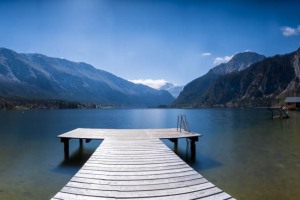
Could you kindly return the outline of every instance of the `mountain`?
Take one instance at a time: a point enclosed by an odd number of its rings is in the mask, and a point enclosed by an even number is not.
[[[219,78],[215,83],[210,86],[205,95],[197,100],[196,106],[210,106],[214,105],[231,106],[268,106],[282,102],[288,96],[300,96],[300,47],[297,51],[283,55],[278,55],[271,57],[265,59],[252,65],[248,68],[240,72],[229,74]]]
[[[46,99],[59,99],[84,102],[84,103],[91,102],[104,105],[125,106],[151,107],[161,105],[168,105],[175,99],[166,91],[160,90],[156,90],[147,86],[130,82],[105,71],[97,69],[90,65],[82,62],[78,63],[69,61],[64,59],[54,58],[39,54],[21,54],[5,48],[0,48],[0,96],[15,96]]]
[[[173,103],[174,106],[182,107],[183,106],[193,106],[197,101],[200,98],[205,94],[211,85],[215,80],[224,75],[244,70],[252,64],[262,60],[266,57],[265,56],[252,52],[242,52],[244,53],[239,53],[233,56],[231,60],[227,63],[223,63],[211,69],[210,69],[208,73],[192,81],[185,86],[183,90],[178,97]]]
[[[161,90],[165,90],[169,92],[174,98],[177,98],[182,90],[183,90],[183,86],[174,85],[174,84],[170,82],[165,82],[167,83],[159,88]]]

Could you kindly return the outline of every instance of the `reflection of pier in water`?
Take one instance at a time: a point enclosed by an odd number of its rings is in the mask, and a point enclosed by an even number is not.
[[[81,148],[84,140],[89,141],[93,139],[97,139],[104,140],[90,158],[68,183],[52,199],[137,199],[139,198],[148,199],[232,199],[232,197],[215,186],[195,171],[183,161],[159,139],[168,139],[174,143],[174,150],[177,151],[178,143],[178,138],[186,138],[189,142],[191,153],[191,157],[195,159],[196,149],[195,143],[200,135],[200,134],[183,131],[174,128],[172,129],[77,129],[58,136],[64,144],[65,155],[67,160],[69,153],[69,139],[79,139],[79,144]]]

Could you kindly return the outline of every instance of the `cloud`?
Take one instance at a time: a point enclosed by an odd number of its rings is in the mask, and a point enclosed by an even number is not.
[[[218,57],[216,57],[213,63],[217,65],[217,64],[226,63],[234,56],[232,54],[232,56]]]
[[[290,27],[286,26],[281,27],[281,31],[283,35],[287,37],[291,36],[295,36],[299,34],[300,32],[300,25],[298,25],[297,28]]]
[[[206,53],[202,53],[202,56],[211,56],[213,54],[209,52],[204,52]]]
[[[167,81],[163,79],[154,80],[152,79],[138,79],[136,80],[128,80],[130,81],[137,84],[141,84],[146,85],[155,89],[158,89],[170,81]]]

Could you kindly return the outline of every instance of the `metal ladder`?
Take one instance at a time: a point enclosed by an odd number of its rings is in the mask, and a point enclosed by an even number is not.
[[[184,114],[180,114],[178,115],[177,124],[177,131],[181,132],[182,128],[184,131],[191,132],[190,129],[190,128],[185,115]]]

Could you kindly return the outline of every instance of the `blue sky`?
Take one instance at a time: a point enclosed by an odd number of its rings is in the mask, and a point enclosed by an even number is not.
[[[268,56],[287,53],[300,48],[300,1],[280,1],[254,0],[250,1],[226,0],[197,0],[94,0],[53,0],[49,1],[35,0],[20,1],[12,0],[0,0],[0,47],[5,47],[21,53],[41,53],[53,57],[65,58],[77,62],[85,62],[128,80],[146,79],[165,80],[178,84],[183,85],[204,74],[218,63],[226,61],[237,52],[252,51]]]

